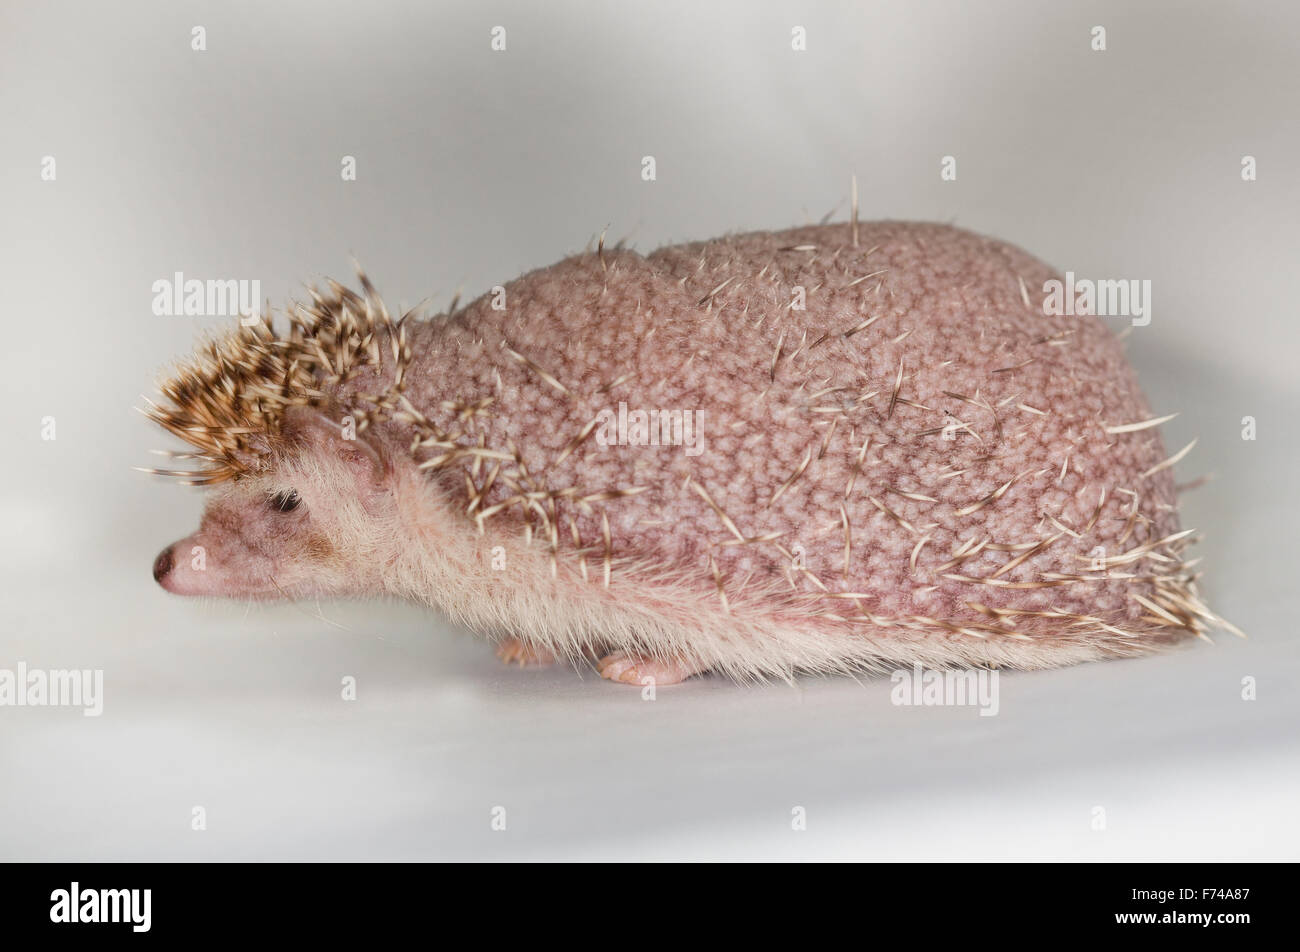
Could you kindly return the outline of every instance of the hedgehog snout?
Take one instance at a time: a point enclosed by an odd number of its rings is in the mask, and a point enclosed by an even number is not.
[[[165,577],[170,573],[173,567],[173,550],[174,546],[170,545],[161,551],[154,561],[153,566],[153,577],[155,581],[162,585]]]
[[[162,550],[154,560],[152,571],[155,581],[167,592],[178,595],[222,594],[221,587],[223,583],[220,573],[207,571],[206,561],[208,557],[205,548],[198,546],[199,536],[195,534],[173,543]],[[187,552],[196,554],[192,562],[186,557]]]

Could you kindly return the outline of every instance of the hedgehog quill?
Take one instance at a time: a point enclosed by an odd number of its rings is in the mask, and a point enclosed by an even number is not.
[[[647,255],[601,246],[529,274],[440,317],[392,316],[364,274],[357,292],[332,282],[289,309],[279,331],[271,316],[211,342],[175,371],[145,414],[191,446],[186,468],[154,471],[211,489],[199,530],[159,554],[153,575],[171,593],[257,598],[394,596],[421,601],[497,641],[502,658],[526,664],[594,659],[606,679],[667,684],[710,670],[744,681],[911,665],[1044,667],[1157,651],[1226,624],[1201,601],[1187,552],[1195,532],[1179,525],[1171,457],[1119,343],[1096,316],[1045,313],[1026,292],[1058,276],[1019,248],[946,225],[858,221],[669,246]]]

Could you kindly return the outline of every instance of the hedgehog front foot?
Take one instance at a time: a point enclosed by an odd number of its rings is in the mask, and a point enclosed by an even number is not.
[[[547,650],[538,646],[530,644],[517,637],[511,637],[498,644],[496,651],[497,657],[507,664],[516,664],[522,667],[527,666],[544,666],[552,664],[557,660],[554,654]]]
[[[697,673],[697,669],[679,659],[646,657],[620,652],[616,652],[605,656],[597,662],[600,675],[606,679],[634,685],[653,684],[657,686],[677,683]]]

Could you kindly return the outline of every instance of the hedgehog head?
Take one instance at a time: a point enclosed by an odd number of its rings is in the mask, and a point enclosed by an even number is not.
[[[170,455],[191,464],[189,468],[148,471],[212,489],[198,531],[161,551],[154,564],[154,578],[173,593],[263,598],[367,594],[383,587],[378,574],[390,556],[377,527],[393,524],[395,502],[390,487],[393,456],[372,425],[399,407],[409,355],[404,318],[393,322],[363,274],[364,297],[331,282],[327,293],[312,292],[312,304],[290,306],[287,333],[277,333],[270,317],[209,342],[160,386],[163,402],[150,405],[145,414],[193,449]]]

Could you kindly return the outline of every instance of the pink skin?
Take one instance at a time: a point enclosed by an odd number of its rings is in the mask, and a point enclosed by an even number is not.
[[[395,415],[367,431],[375,442],[324,440],[308,419],[288,425],[287,446],[269,465],[216,489],[199,530],[159,555],[154,574],[168,592],[256,598],[389,594],[427,601],[493,632],[527,631],[526,641],[501,647],[503,661],[527,664],[605,642],[601,676],[626,683],[674,683],[702,668],[777,677],[798,666],[840,671],[869,660],[1038,667],[1152,650],[1191,634],[1189,627],[1164,627],[1146,604],[1165,596],[1146,579],[1178,565],[1177,551],[1092,572],[1088,561],[1098,549],[1110,560],[1172,538],[1179,528],[1172,472],[1151,411],[1112,333],[1095,317],[1044,314],[1040,289],[1056,272],[1017,248],[947,226],[878,222],[756,233],[640,254],[610,250],[578,256],[507,283],[505,311],[488,294],[447,319],[409,325],[412,362],[400,397],[460,443],[411,449],[415,428]],[[606,438],[591,423],[622,406],[701,414],[699,451]],[[381,346],[382,364],[359,367],[337,399],[388,391],[394,363]],[[521,545],[503,573],[482,569],[479,538]],[[304,502],[291,512],[277,512],[268,501],[290,487]],[[528,567],[528,552],[555,559],[544,573]],[[555,512],[555,535],[537,519]],[[474,514],[492,513],[482,536]],[[205,549],[202,571],[190,553]]]
[[[310,517],[301,503],[293,513],[277,510],[274,496],[239,485],[224,492],[208,506],[198,531],[166,548],[155,561],[154,577],[165,590],[178,595],[213,595],[259,599],[287,597],[294,585],[283,576],[293,544],[303,542],[306,536],[306,524]]]
[[[369,455],[376,453],[372,443],[365,452],[347,450],[330,461],[334,466],[305,465],[301,455],[291,450],[282,455],[272,473],[242,479],[213,492],[197,531],[165,548],[154,561],[153,574],[160,587],[176,595],[245,598],[258,600],[340,595],[378,594],[386,589],[382,578],[363,574],[338,561],[331,537],[346,534],[337,516],[358,500],[341,498],[337,487],[367,495],[369,516],[392,506],[393,494],[382,480],[373,484]],[[676,683],[695,673],[686,666],[616,653],[601,657],[587,653],[605,679],[642,686],[647,678],[659,686]],[[504,663],[525,666],[548,666],[558,661],[554,652],[512,636],[499,643],[496,654]],[[304,425],[301,435],[340,448],[340,444],[314,426]]]
[[[179,595],[270,599],[358,593],[360,579],[345,575],[330,580],[327,569],[329,560],[330,507],[313,490],[293,490],[297,502],[284,489],[274,489],[281,481],[251,479],[220,489],[206,508],[198,531],[165,548],[154,561],[153,578],[168,592]],[[661,686],[677,683],[695,673],[687,664],[615,652],[601,657],[589,656],[604,679],[635,685],[651,683]],[[496,653],[503,663],[524,666],[548,666],[558,661],[554,652],[512,636],[499,643]],[[304,561],[304,552],[316,553],[315,564]],[[313,481],[303,478],[298,485],[313,487]],[[310,494],[316,501],[315,512],[305,496]]]
[[[658,659],[638,656],[621,652],[617,652],[606,656],[597,663],[602,678],[628,684],[662,686],[678,683],[698,672],[681,660]]]
[[[515,636],[501,642],[496,649],[497,657],[506,664],[516,664],[521,667],[536,666],[548,666],[554,664],[557,660],[556,656],[546,649],[530,645]]]
[[[279,477],[246,478],[217,491],[206,508],[198,531],[165,548],[154,561],[153,574],[159,585],[171,594],[266,599],[360,594],[368,587],[364,578],[331,565],[333,547],[328,538],[339,529],[330,514],[340,508],[341,500],[331,499],[319,480],[310,478],[290,455],[283,460]],[[604,679],[633,685],[678,683],[696,672],[684,663],[614,652],[600,657],[589,655]],[[496,654],[506,664],[541,667],[557,662],[555,653],[512,636],[499,644]],[[382,580],[374,579],[367,583],[372,591],[383,590]],[[285,477],[304,489],[288,489]]]
[[[212,527],[206,518],[199,531],[165,548],[154,561],[153,574],[159,585],[172,594],[190,596],[210,596],[255,599],[273,599],[311,595],[307,585],[286,583],[280,567],[289,553],[286,548],[271,537],[256,541],[241,533]],[[262,514],[251,504],[244,511],[250,522],[260,521]]]
[[[154,579],[172,594],[261,599],[371,595],[385,592],[381,565],[393,558],[400,543],[396,538],[367,540],[370,557],[362,561],[351,556],[357,549],[356,526],[371,526],[394,518],[392,490],[371,458],[373,447],[348,444],[321,431],[312,419],[297,419],[286,427],[282,448],[270,470],[220,486],[212,492],[197,531],[162,550],[153,564]]]

